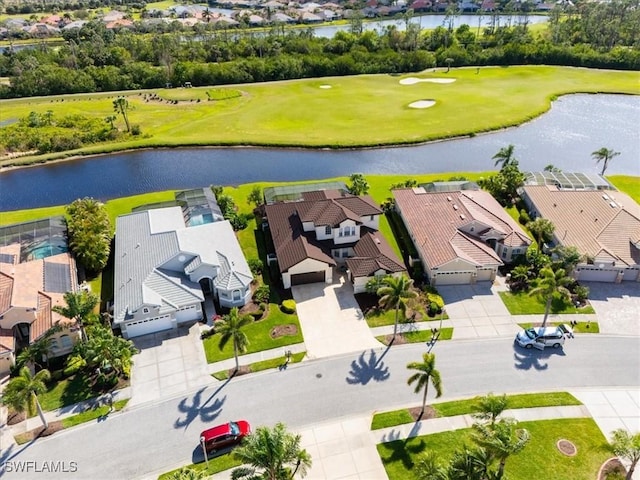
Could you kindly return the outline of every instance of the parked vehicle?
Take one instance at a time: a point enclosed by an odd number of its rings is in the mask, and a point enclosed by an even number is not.
[[[250,424],[246,421],[242,420],[238,420],[211,428],[202,432],[200,436],[200,445],[205,449],[206,453],[212,453],[218,450],[238,445],[244,437],[251,433]]]
[[[542,350],[546,347],[551,346],[554,348],[560,348],[565,342],[565,338],[573,338],[573,330],[568,325],[562,325],[557,326],[535,327],[524,329],[517,334],[515,340],[519,346],[529,349],[534,347]]]

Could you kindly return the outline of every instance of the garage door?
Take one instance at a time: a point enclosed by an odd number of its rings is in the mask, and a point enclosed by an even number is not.
[[[639,275],[639,270],[627,269],[624,272],[623,281],[635,281],[637,280]]]
[[[476,281],[491,281],[492,279],[493,274],[494,270],[492,269],[479,269],[478,268],[477,273]]]
[[[607,270],[596,268],[582,268],[578,270],[578,280],[581,281],[611,282],[615,282],[618,272],[617,270]]]
[[[435,285],[446,285],[467,284],[471,284],[471,273],[465,273],[453,272],[451,273],[438,273],[435,277]]]
[[[168,315],[165,316],[149,319],[132,322],[126,324],[127,339],[164,330],[171,329],[172,327],[171,317]]]
[[[319,271],[317,272],[312,272],[299,274],[295,274],[291,275],[291,285],[299,285],[303,284],[314,283],[325,282],[325,271]]]

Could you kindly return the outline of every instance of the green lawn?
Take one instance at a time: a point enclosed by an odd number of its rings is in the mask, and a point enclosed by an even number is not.
[[[575,326],[571,326],[572,330],[576,333],[599,333],[599,324],[596,322],[579,322]],[[524,329],[530,328],[534,326],[534,323],[530,322],[525,323],[518,324]],[[562,324],[564,322],[549,322],[548,325],[553,326],[557,326]]]
[[[87,377],[80,374],[77,374],[69,378],[58,381],[49,386],[47,391],[38,397],[44,411],[50,411],[64,406],[71,405],[100,395],[91,389],[90,381]]]
[[[289,315],[284,313],[280,310],[278,305],[270,304],[270,312],[267,318],[253,323],[245,327],[243,330],[250,342],[245,354],[257,352],[302,342],[303,340],[298,318],[295,314]],[[234,357],[232,342],[228,342],[224,349],[220,350],[218,346],[220,334],[216,334],[203,341],[207,362],[212,363]],[[275,339],[271,338],[270,332],[274,326],[292,324],[297,326],[298,334],[291,336],[283,336]]]
[[[617,189],[627,194],[639,204],[640,204],[640,182],[638,178],[634,176],[614,175],[607,178]]]
[[[431,330],[419,330],[417,331],[413,331],[400,334],[403,338],[405,343],[414,343],[431,342],[433,335]],[[446,340],[451,340],[453,332],[453,328],[443,328],[440,332],[440,336],[438,338],[439,341]],[[391,336],[386,335],[384,336],[377,336],[376,339],[382,343],[388,346],[387,339]]]
[[[531,296],[524,292],[515,293],[507,292],[499,292],[500,297],[511,315],[545,314],[545,301],[536,296]],[[596,313],[590,305],[577,309],[573,304],[562,301],[557,295],[552,302],[550,313],[555,314],[591,314]]]
[[[572,395],[566,392],[551,392],[547,393],[521,394],[507,396],[508,402],[508,409],[515,409],[540,407],[576,405],[581,405],[581,402]],[[435,410],[438,417],[445,417],[469,414],[476,412],[480,397],[471,398],[471,399],[447,402],[434,403],[430,404]],[[374,414],[371,427],[372,430],[390,427],[406,423],[413,423],[414,421],[407,409],[401,409],[393,411]]]
[[[596,478],[600,465],[612,455],[607,448],[607,441],[594,421],[589,418],[579,419],[562,419],[528,422],[520,422],[519,427],[528,429],[532,438],[522,452],[509,458],[506,463],[505,476],[512,480],[550,479],[557,480],[584,480]],[[407,441],[401,440],[378,445],[377,448],[390,480],[404,480],[413,478],[412,469],[421,454],[431,450],[443,465],[449,460],[454,451],[464,444],[472,445],[471,437],[472,429],[465,429],[412,438]],[[556,442],[561,439],[567,439],[577,446],[577,454],[572,457],[562,455],[556,447]]]
[[[510,67],[483,67],[477,75],[475,67],[452,69],[450,73],[428,71],[404,76],[451,78],[457,80],[451,84],[421,83],[413,85],[399,85],[400,77],[388,75],[367,75],[310,79],[243,85],[239,87],[217,87],[243,91],[244,96],[216,102],[182,102],[176,105],[157,102],[145,102],[141,92],[125,92],[131,107],[129,114],[131,124],[139,124],[144,135],[122,142],[91,146],[72,152],[76,154],[96,153],[153,146],[201,145],[233,145],[242,144],[284,146],[347,147],[413,143],[494,130],[523,123],[547,111],[554,96],[576,92],[600,92],[640,94],[636,72],[545,66],[514,66]],[[102,118],[113,113],[112,100],[122,93],[110,92],[65,96],[65,102],[55,102],[56,97],[4,100],[0,102],[0,109],[12,112],[12,118],[23,118],[33,111],[40,113],[52,110],[56,116],[78,114]],[[425,110],[408,108],[408,104],[422,98],[433,98],[437,105]],[[49,155],[41,158],[59,158],[70,154],[66,152]],[[197,95],[199,90],[206,91],[212,87],[201,87],[188,95]],[[370,128],[380,124],[393,125],[393,128]],[[319,89],[322,84],[330,84],[332,89]],[[123,127],[120,117],[117,125]]]
[[[250,373],[254,373],[268,369],[281,368],[285,365],[286,359],[284,355],[282,357],[256,362],[249,365]],[[306,355],[306,351],[298,353],[292,354],[289,364],[300,363]],[[213,377],[219,380],[224,380],[228,378],[228,369],[212,374]]]
[[[65,428],[69,428],[84,423],[109,415],[110,410],[109,406],[102,406],[88,410],[82,413],[68,417],[62,420],[63,426]],[[126,399],[124,400],[116,401],[113,405],[113,411],[121,411],[126,405],[130,399]]]

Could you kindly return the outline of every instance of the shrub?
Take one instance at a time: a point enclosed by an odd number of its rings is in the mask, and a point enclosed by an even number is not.
[[[137,136],[141,135],[142,131],[140,126],[139,124],[135,124],[131,126],[131,133],[133,136]]]
[[[249,267],[251,271],[254,276],[259,276],[262,272],[263,267],[263,263],[260,259],[254,258],[252,258],[247,261]]]
[[[436,302],[430,302],[428,306],[428,315],[431,316],[435,316],[435,315],[440,313],[441,312],[441,308],[439,306]]]
[[[259,320],[263,317],[264,313],[264,311],[263,309],[259,309],[250,313],[250,314],[253,318],[255,321]]]
[[[212,327],[212,328],[202,332],[200,336],[201,340],[202,338],[203,340],[212,336],[216,333],[215,330],[216,329]]]
[[[582,285],[578,285],[574,288],[573,293],[575,294],[578,301],[582,302],[588,298],[589,294],[589,288],[585,286]]]
[[[228,219],[234,230],[237,231],[247,228],[248,224],[248,220],[245,215],[232,214],[232,215],[228,217]]]
[[[268,304],[264,302],[261,302],[259,305],[260,308],[265,311],[268,309]]]
[[[67,377],[73,375],[86,366],[87,364],[86,360],[79,355],[71,355],[67,360],[67,366],[62,372],[64,377]]]
[[[522,209],[519,212],[519,223],[523,225],[525,225],[531,221],[530,217],[527,212],[526,210]]]
[[[270,293],[270,287],[263,284],[256,289],[254,293],[253,297],[256,302],[260,303],[262,309],[262,305],[269,301]]]
[[[295,301],[291,299],[289,299],[283,301],[280,307],[283,312],[288,314],[292,314],[295,313],[296,307]]]

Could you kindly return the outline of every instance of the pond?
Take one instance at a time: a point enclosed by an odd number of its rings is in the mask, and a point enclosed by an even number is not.
[[[604,146],[622,153],[610,163],[607,174],[640,175],[640,142],[638,128],[640,124],[640,96],[608,95],[581,95],[562,96],[545,115],[522,126],[469,138],[436,142],[408,147],[331,151],[321,150],[252,148],[200,148],[160,149],[120,153],[0,172],[0,211],[5,211],[71,203],[78,197],[91,196],[102,200],[160,190],[193,188],[212,184],[231,185],[261,181],[289,181],[321,179],[359,172],[369,174],[411,174],[468,171],[485,171],[494,169],[493,155],[502,147],[513,143],[522,171],[540,171],[549,163],[566,171],[599,172],[599,168],[591,157],[592,152]]]

